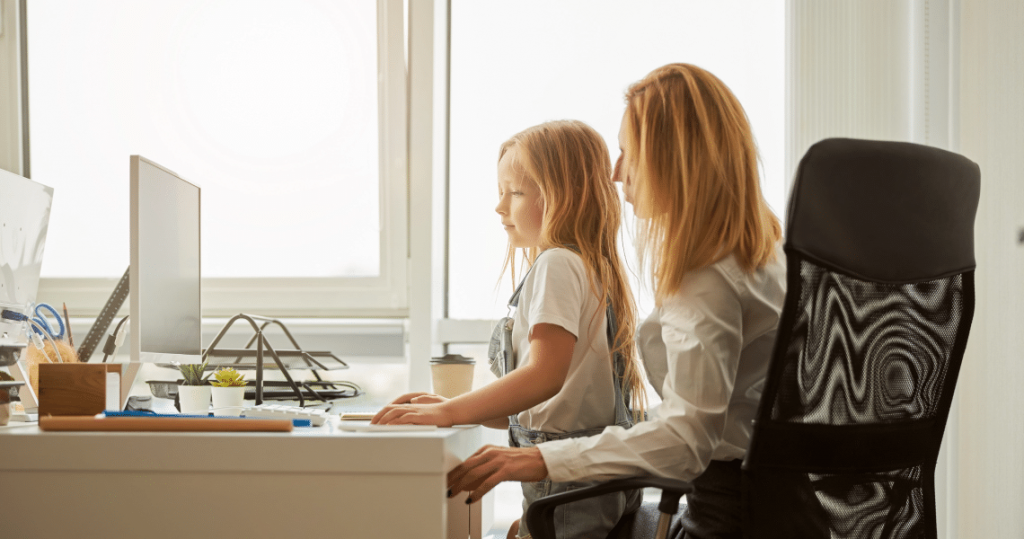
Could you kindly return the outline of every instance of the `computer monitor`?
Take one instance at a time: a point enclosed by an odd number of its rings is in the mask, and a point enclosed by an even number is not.
[[[129,289],[130,298],[129,325],[131,362],[188,363],[201,363],[200,187],[169,170],[141,156],[133,155],[131,159],[130,212],[130,253]]]
[[[54,189],[0,168],[0,310],[10,310],[23,315],[30,315],[36,301]],[[28,342],[28,328],[25,322],[8,318],[0,317],[0,366],[6,367],[16,380],[27,384],[20,389],[21,401],[27,413],[33,413],[37,406],[36,392],[28,385],[29,375],[24,367],[23,354]]]

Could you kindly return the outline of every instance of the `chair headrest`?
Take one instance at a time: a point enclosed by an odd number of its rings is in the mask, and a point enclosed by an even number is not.
[[[786,247],[810,259],[866,280],[893,283],[904,283],[939,278],[971,270],[975,267],[973,232],[980,191],[980,170],[977,164],[959,154],[913,143],[832,138],[816,143],[804,155],[798,168],[788,209]]]

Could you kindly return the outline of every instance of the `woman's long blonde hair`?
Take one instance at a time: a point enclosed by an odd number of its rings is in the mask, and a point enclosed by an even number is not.
[[[723,82],[709,72],[690,64],[670,64],[655,70],[626,91],[626,143],[632,152],[634,197],[639,218],[638,247],[641,268],[650,265],[655,297],[658,303],[677,292],[686,273],[711,265],[732,252],[742,268],[749,273],[761,268],[774,258],[775,246],[781,235],[780,223],[763,198],[759,182],[757,150],[747,116],[738,100]]]
[[[625,404],[633,410],[634,419],[642,418],[646,403],[646,394],[635,346],[636,317],[634,303],[618,248],[621,208],[617,191],[612,182],[609,152],[603,138],[592,128],[581,121],[564,120],[544,123],[527,129],[513,136],[501,146],[498,161],[514,146],[517,150],[515,165],[539,187],[544,205],[540,244],[538,248],[526,250],[524,257],[531,265],[541,250],[557,247],[573,249],[579,254],[588,270],[589,286],[597,298],[605,298],[611,304],[618,326],[611,352],[621,353],[625,360],[625,373],[621,388],[631,397]],[[512,266],[514,283],[515,249],[510,242],[505,262],[505,270]],[[594,313],[593,321],[597,321],[603,310]]]

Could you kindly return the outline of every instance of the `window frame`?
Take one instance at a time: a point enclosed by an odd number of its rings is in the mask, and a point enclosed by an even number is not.
[[[244,312],[255,312],[271,316],[318,317],[366,317],[405,318],[409,312],[408,268],[409,234],[409,183],[407,133],[409,123],[405,33],[405,7],[402,0],[377,0],[377,40],[378,90],[380,275],[373,277],[302,278],[298,277],[262,278],[203,278],[203,316],[228,316]],[[74,305],[81,316],[94,316],[99,313],[118,281],[119,277],[105,278],[41,278],[39,287],[38,300]],[[23,156],[18,172],[25,174],[30,170],[28,134],[31,122],[27,110],[28,93],[10,92],[11,102],[19,102],[23,112],[19,122],[24,126],[25,137],[13,142],[8,149]],[[19,78],[26,89],[27,56],[26,21],[31,14],[25,7],[25,0],[2,0],[5,5],[16,2],[21,9],[19,20],[21,31]],[[345,237],[326,238],[343,248]]]

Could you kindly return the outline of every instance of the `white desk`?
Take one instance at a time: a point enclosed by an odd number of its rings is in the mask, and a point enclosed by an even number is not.
[[[337,430],[335,422],[318,428],[297,428],[291,433],[69,433],[41,432],[36,425],[0,427],[0,536],[13,539],[138,537],[143,538],[277,538],[300,537],[337,538],[480,538],[482,524],[481,503],[465,506],[464,497],[447,500],[446,473],[482,446],[482,427],[443,429],[432,432],[356,434]]]

